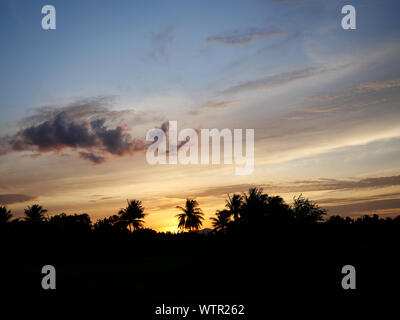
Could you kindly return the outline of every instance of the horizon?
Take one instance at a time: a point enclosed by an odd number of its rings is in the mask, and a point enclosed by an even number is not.
[[[56,30],[43,30],[40,23],[44,1],[4,1],[0,3],[0,37],[4,39],[0,56],[0,205],[6,205],[16,217],[21,217],[26,206],[37,203],[48,209],[49,215],[87,213],[93,221],[115,214],[131,199],[141,200],[146,210],[146,226],[157,231],[172,231],[177,228],[176,215],[187,197],[196,199],[205,214],[204,228],[211,228],[209,218],[224,207],[226,195],[245,192],[252,187],[261,187],[270,195],[280,195],[287,203],[300,194],[328,210],[328,215],[358,216],[375,213],[382,217],[400,215],[400,52],[399,1],[354,0],[351,4],[357,8],[357,30],[343,30],[340,23],[342,16],[340,10],[346,1],[297,1],[257,0],[244,2],[226,1],[217,2],[154,1],[150,4],[131,1],[119,1],[117,5],[104,1],[66,2],[55,0],[50,3],[58,10]],[[146,160],[146,132],[153,128],[164,130],[168,121],[177,121],[179,130],[190,128],[197,132],[203,129],[254,129],[254,171],[248,175],[235,175],[235,164],[203,165],[150,165]]]

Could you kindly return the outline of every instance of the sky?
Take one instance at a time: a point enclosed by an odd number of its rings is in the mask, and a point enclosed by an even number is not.
[[[393,0],[338,1],[334,0],[161,1],[26,1],[2,0],[0,6],[0,203],[12,210],[16,217],[22,216],[25,207],[37,202],[49,210],[49,215],[61,213],[89,213],[93,220],[116,214],[129,198],[142,200],[147,213],[146,226],[161,231],[176,231],[178,208],[188,196],[197,199],[206,216],[204,227],[210,227],[209,217],[223,207],[228,193],[243,192],[254,186],[261,186],[269,195],[281,195],[289,204],[296,195],[303,194],[328,209],[328,213],[353,216],[375,213],[386,217],[400,213],[400,19],[400,2]],[[235,176],[234,165],[150,165],[146,160],[146,132],[153,128],[163,128],[168,121],[177,121],[179,129],[255,129],[254,171],[251,175]],[[56,8],[56,30],[43,30],[41,8],[49,3]],[[349,3],[356,8],[356,30],[343,30],[341,8]]]

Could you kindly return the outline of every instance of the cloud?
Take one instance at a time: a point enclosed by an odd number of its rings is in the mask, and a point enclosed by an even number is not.
[[[325,94],[306,97],[305,99],[311,102],[312,106],[302,108],[298,110],[290,116],[301,116],[305,113],[328,113],[355,110],[369,106],[376,105],[380,105],[394,100],[397,92],[396,86],[400,86],[400,79],[391,79],[389,80],[374,82],[364,82],[344,90],[339,91],[334,94]],[[384,92],[378,92],[384,89],[389,89]]]
[[[328,69],[319,68],[315,67],[309,67],[305,68],[282,73],[260,79],[248,81],[228,88],[221,92],[226,94],[238,93],[243,91],[256,90],[266,90],[274,87],[281,86],[294,81],[310,77],[329,71]]]
[[[77,151],[80,157],[95,164],[100,164],[106,161],[107,156],[111,155],[116,156],[132,155],[145,149],[145,142],[139,139],[133,139],[127,131],[127,127],[122,125],[111,126],[110,122],[117,117],[115,113],[101,106],[94,106],[90,103],[79,103],[58,109],[50,108],[40,108],[34,116],[26,119],[26,123],[31,124],[25,128],[10,136],[0,138],[0,154],[4,154],[12,151],[31,151],[37,154],[54,151],[54,153],[66,148]],[[35,123],[41,120],[43,122]]]
[[[75,122],[66,112],[61,112],[55,116],[55,118],[46,121],[36,126],[31,126],[20,131],[11,139],[11,145],[13,149],[17,151],[30,150],[35,150],[36,148],[40,151],[44,152],[58,150],[68,147],[75,148],[88,148],[96,146],[96,136],[91,133],[88,124],[84,122],[80,123]]]
[[[109,200],[117,199],[121,198],[118,196],[107,196],[103,197],[100,197],[102,198],[90,200],[90,202],[96,203],[97,202]]]
[[[129,112],[128,110],[118,111],[110,111],[109,107],[115,102],[115,96],[99,96],[77,100],[64,106],[54,105],[44,106],[33,109],[34,115],[24,118],[20,123],[21,126],[31,126],[55,117],[56,116],[61,113],[65,113],[70,117],[76,119],[87,119],[93,117],[115,117],[118,115]]]
[[[145,147],[145,143],[140,140],[132,139],[130,135],[126,133],[124,128],[120,127],[120,126],[114,129],[108,129],[105,125],[105,119],[100,119],[91,122],[90,124],[95,133],[96,137],[100,140],[101,144],[104,148],[104,150],[112,154],[122,156],[128,154],[133,154],[137,151],[142,151]]]
[[[198,197],[221,196],[230,193],[246,192],[250,188],[258,186],[263,188],[265,192],[273,194],[286,193],[298,193],[316,191],[328,191],[349,190],[373,188],[379,188],[395,186],[400,186],[400,175],[397,176],[371,178],[342,180],[332,179],[324,179],[324,178],[313,180],[293,181],[289,181],[285,183],[266,184],[246,184],[228,185],[202,189],[193,192],[193,195]]]
[[[400,199],[388,199],[368,201],[356,203],[341,205],[332,205],[334,206],[326,205],[322,206],[327,209],[330,215],[343,215],[358,216],[366,214],[370,214],[383,212],[385,214],[391,215],[395,215],[400,214]]]
[[[199,106],[187,112],[187,114],[192,115],[197,115],[205,111],[206,110],[213,110],[224,109],[234,105],[241,101],[239,100],[230,100],[228,101],[207,101],[203,103]]]
[[[53,119],[61,113],[65,113],[68,117],[77,121],[83,120],[89,122],[98,119],[106,119],[109,121],[118,122],[120,123],[128,119],[134,124],[142,124],[145,122],[152,122],[159,119],[150,111],[142,112],[132,109],[113,110],[112,107],[117,101],[117,97],[113,96],[96,96],[82,99],[79,99],[65,105],[58,105],[58,104],[39,107],[33,109],[33,115],[26,117],[19,122],[19,126],[23,127],[27,127],[39,124],[50,119]]]
[[[270,38],[287,36],[289,34],[276,30],[272,30],[258,29],[252,28],[254,29],[249,29],[245,31],[240,31],[236,30],[229,34],[221,35],[210,37],[205,40],[208,42],[216,42],[221,43],[227,45],[241,45],[239,46],[247,45],[256,40],[261,40],[266,38]]]
[[[378,91],[389,88],[395,88],[400,87],[400,78],[395,78],[397,79],[393,79],[382,81],[371,82],[361,83],[357,88],[361,91]]]
[[[346,103],[342,103],[338,102],[333,104],[328,104],[323,106],[309,107],[304,108],[299,110],[299,112],[306,113],[326,113],[352,109],[357,108],[365,107],[371,105],[383,103],[387,101],[386,97],[381,99],[375,100],[367,100],[363,102],[358,102],[354,101]]]
[[[99,155],[95,155],[94,153],[81,151],[80,153],[79,151],[79,156],[83,159],[91,161],[94,164],[101,164],[105,162],[106,160],[107,159],[103,156]]]
[[[294,183],[296,184],[300,184],[304,191],[311,191],[334,190],[361,189],[368,188],[379,188],[392,186],[396,186],[400,185],[400,175],[396,176],[372,178],[368,178],[356,180],[345,180],[327,179],[323,179],[312,181],[300,181]],[[294,189],[298,189],[298,187]]]
[[[37,197],[35,196],[26,195],[22,194],[0,194],[0,204],[2,205],[6,205],[11,204],[24,202],[37,199]]]

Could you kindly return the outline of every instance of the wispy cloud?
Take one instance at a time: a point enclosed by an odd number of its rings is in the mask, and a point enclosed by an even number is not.
[[[244,91],[255,90],[267,90],[276,87],[284,85],[294,81],[311,77],[320,74],[331,71],[331,69],[320,68],[316,67],[309,67],[305,68],[299,69],[288,72],[281,73],[263,78],[260,79],[247,81],[230,87],[222,91],[223,94],[228,94],[239,93]]]
[[[328,213],[332,215],[360,216],[366,214],[373,214],[396,215],[400,214],[400,199],[393,198],[395,199],[388,199],[367,201],[341,205],[324,205],[325,208],[328,209]]]
[[[100,197],[99,199],[93,199],[89,201],[94,203],[98,202],[110,200],[118,199],[121,197],[117,196],[102,196],[104,197]]]
[[[359,179],[338,180],[336,179],[323,179],[296,181],[291,181],[278,183],[252,184],[246,184],[228,185],[201,189],[193,191],[193,195],[198,197],[219,196],[223,196],[229,193],[238,193],[247,191],[250,188],[257,186],[263,187],[265,192],[273,194],[286,193],[296,193],[316,191],[327,191],[350,190],[373,188],[379,188],[395,186],[400,186],[400,175],[397,176],[383,177]]]
[[[240,102],[240,100],[226,100],[224,101],[207,101],[203,103],[195,108],[187,112],[187,114],[192,115],[197,115],[207,110],[212,110],[225,109],[229,107],[233,106]]]
[[[1,205],[5,205],[19,203],[33,200],[37,199],[37,197],[23,194],[0,194],[0,203]]]
[[[205,40],[208,42],[214,42],[221,43],[226,45],[230,45],[239,46],[247,45],[256,40],[260,40],[268,38],[282,37],[288,35],[287,33],[277,30],[272,30],[258,29],[252,28],[254,29],[250,29],[243,31],[234,30],[232,33],[220,35],[210,37]]]
[[[363,83],[358,86],[358,89],[362,91],[378,91],[389,88],[395,88],[400,87],[400,79],[398,78],[396,79],[391,79],[383,81],[369,82]]]

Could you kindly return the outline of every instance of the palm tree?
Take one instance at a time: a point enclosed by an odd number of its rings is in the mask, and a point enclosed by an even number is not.
[[[213,221],[212,224],[214,228],[214,230],[219,231],[224,231],[227,227],[230,221],[231,213],[231,212],[227,210],[223,210],[219,211],[219,209],[216,213],[216,216],[218,217],[212,217],[209,219]]]
[[[128,227],[131,232],[133,227],[133,231],[137,230],[143,227],[144,223],[143,219],[146,215],[146,213],[144,213],[144,209],[140,200],[130,200],[132,201],[127,200],[128,204],[126,208],[120,210],[118,213],[120,216],[121,221],[124,221]]]
[[[29,222],[35,223],[39,223],[47,220],[47,217],[44,215],[47,213],[47,209],[45,209],[41,206],[36,204],[31,206],[28,206],[28,208],[24,210],[25,216],[26,214],[25,220]]]
[[[243,194],[243,203],[241,209],[241,218],[247,222],[257,222],[265,216],[267,210],[267,206],[269,198],[267,194],[263,193],[263,188],[250,188],[247,194]]]
[[[241,195],[237,194],[233,194],[232,198],[228,193],[228,199],[226,200],[226,204],[225,206],[233,217],[236,222],[239,218],[241,208],[242,204],[243,197]]]
[[[12,215],[10,210],[6,210],[8,209],[4,206],[0,206],[0,225],[2,224],[6,224],[11,219]]]
[[[185,207],[178,206],[175,208],[181,209],[182,213],[176,215],[178,218],[178,228],[182,230],[194,231],[199,229],[202,225],[202,220],[204,220],[202,211],[197,201],[193,199],[188,198],[186,201]]]

